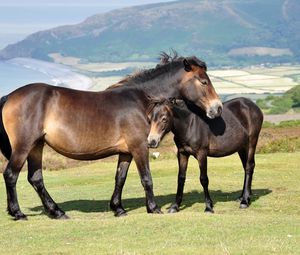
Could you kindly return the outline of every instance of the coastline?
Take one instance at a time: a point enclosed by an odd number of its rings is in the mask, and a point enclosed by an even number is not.
[[[74,89],[83,90],[89,90],[93,85],[93,80],[89,77],[85,75],[79,73],[71,67],[55,63],[48,62],[34,59],[26,58],[15,58],[8,60],[4,61],[0,61],[0,96],[7,94],[19,87],[23,86],[30,83],[40,82],[47,83],[52,85],[66,87]]]

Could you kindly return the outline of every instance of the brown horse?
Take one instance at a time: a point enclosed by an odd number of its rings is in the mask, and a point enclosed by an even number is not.
[[[1,99],[0,108],[1,112],[0,127],[0,149],[9,161],[3,174],[6,186],[8,213],[16,219],[26,219],[19,206],[16,189],[16,184],[20,170],[27,159],[28,165],[28,180],[37,192],[48,215],[54,218],[67,218],[64,211],[58,207],[45,188],[42,175],[42,158],[43,148],[45,143],[61,154],[77,160],[94,160],[116,154],[120,154],[118,168],[130,163],[132,158],[135,160],[146,195],[146,205],[148,213],[161,213],[160,209],[154,201],[153,187],[148,158],[147,136],[150,128],[147,117],[148,110],[151,97],[170,97],[181,98],[194,103],[205,110],[208,116],[212,118],[219,116],[222,110],[222,104],[207,76],[205,63],[194,57],[187,58],[177,58],[165,65],[141,72],[120,82],[123,85],[101,92],[87,92],[52,86],[44,84],[30,84],[16,90],[7,96]],[[118,216],[124,212],[112,207]]]
[[[243,190],[240,199],[240,208],[247,208],[250,203],[250,199],[252,179],[255,163],[254,157],[257,143],[263,120],[263,114],[257,105],[250,100],[245,98],[237,98],[224,103],[223,111],[221,116],[212,120],[207,118],[200,109],[188,104],[187,105],[181,100],[172,105],[165,100],[156,104],[150,117],[151,121],[151,128],[148,137],[148,143],[150,147],[157,147],[161,139],[170,129],[174,135],[174,140],[178,150],[178,162],[179,166],[177,194],[175,203],[170,207],[169,212],[178,212],[182,199],[188,161],[190,154],[198,160],[200,169],[200,182],[203,187],[204,191],[206,205],[205,212],[213,212],[213,203],[210,197],[208,189],[207,162],[207,156],[214,157],[223,157],[238,152],[244,168],[245,173]]]

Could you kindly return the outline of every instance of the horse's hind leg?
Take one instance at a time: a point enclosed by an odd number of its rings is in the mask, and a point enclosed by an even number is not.
[[[53,200],[49,194],[46,189],[43,181],[42,170],[42,154],[44,145],[43,141],[41,141],[32,149],[29,155],[27,160],[28,162],[28,180],[29,182],[37,192],[42,202],[46,212],[51,218],[62,219],[66,219],[68,218],[65,213],[65,212],[61,210],[58,206]]]
[[[213,203],[210,197],[209,191],[208,189],[209,181],[207,173],[207,157],[206,153],[199,153],[198,157],[197,158],[199,163],[200,171],[200,182],[202,186],[204,191],[205,201],[206,209],[205,207],[205,212],[209,213],[213,213]]]
[[[5,182],[7,194],[7,207],[8,213],[12,216],[17,220],[22,220],[27,219],[26,215],[21,212],[18,201],[16,187],[17,180],[20,172],[23,166],[27,156],[27,154],[25,151],[21,152],[17,151],[13,151],[9,161],[3,175]]]
[[[117,169],[115,177],[115,187],[110,203],[110,208],[115,212],[115,216],[122,216],[126,215],[126,212],[122,205],[121,200],[122,191],[125,183],[129,167],[132,160],[132,156],[129,154],[120,154],[119,157]]]
[[[251,189],[254,170],[255,164],[255,159],[254,159],[256,143],[255,142],[255,146],[254,146],[250,144],[249,148],[245,149],[242,149],[242,150],[238,152],[243,165],[244,170],[245,172],[243,188],[242,193],[240,199],[240,208],[244,209],[245,208],[249,207],[250,203],[250,197],[252,193]]]
[[[175,203],[171,205],[171,206],[168,211],[170,213],[174,213],[178,212],[183,198],[183,194],[184,186],[186,178],[186,174],[189,156],[189,155],[178,151],[177,156],[179,169],[178,173],[177,190]]]

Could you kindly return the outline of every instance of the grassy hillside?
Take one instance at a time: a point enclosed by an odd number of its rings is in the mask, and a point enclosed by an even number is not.
[[[25,222],[15,222],[5,213],[6,201],[3,179],[0,180],[0,254],[151,254],[265,254],[298,254],[300,249],[300,218],[299,181],[300,175],[299,168],[300,153],[279,153],[275,154],[261,154],[256,157],[257,164],[253,182],[253,199],[250,209],[240,210],[235,199],[240,195],[243,179],[243,171],[237,155],[222,159],[209,159],[209,171],[211,196],[215,204],[215,215],[204,214],[203,192],[200,186],[198,165],[195,160],[190,160],[182,209],[178,214],[150,215],[146,213],[144,195],[137,172],[133,163],[124,190],[124,205],[130,213],[127,217],[115,218],[108,206],[114,183],[114,175],[115,163],[97,163],[87,166],[61,171],[44,171],[45,183],[50,193],[72,219],[65,221],[51,220],[42,213],[41,202],[33,189],[27,182],[25,172],[21,173],[17,186],[20,204],[24,212],[28,214],[29,220]],[[175,196],[177,173],[177,162],[173,159],[161,161],[157,160],[151,163],[155,192],[158,203],[165,213]]]
[[[95,15],[76,25],[60,27],[32,34],[22,41],[13,45],[10,45],[0,52],[0,57],[4,58],[23,57],[31,57],[41,59],[51,60],[48,55],[54,53],[60,53],[65,56],[71,56],[95,62],[111,61],[115,62],[140,60],[147,61],[155,59],[160,51],[167,50],[173,48],[185,55],[194,54],[208,61],[209,66],[219,66],[227,65],[236,66],[240,65],[267,62],[275,63],[300,61],[300,51],[298,46],[300,30],[300,19],[298,14],[300,10],[299,0],[280,0],[276,1],[270,0],[261,1],[257,0],[250,1],[218,0],[209,1],[199,0],[183,0],[171,2],[140,6],[116,10],[103,14]]]

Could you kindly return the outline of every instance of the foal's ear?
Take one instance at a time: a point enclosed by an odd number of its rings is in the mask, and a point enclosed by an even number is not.
[[[174,96],[173,98],[169,98],[169,100],[168,100],[171,105],[176,105],[177,104],[176,99]]]
[[[184,58],[183,62],[185,71],[189,72],[192,71],[192,67],[190,63],[189,63],[187,59]]]
[[[148,106],[147,111],[146,109],[146,114],[148,122],[150,123],[152,118],[152,113],[154,108],[156,104],[153,100]]]

